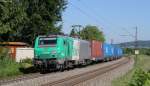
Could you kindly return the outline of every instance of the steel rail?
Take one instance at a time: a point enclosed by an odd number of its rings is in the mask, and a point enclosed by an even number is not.
[[[131,58],[128,58],[122,61],[119,61],[119,62],[112,64],[114,65],[105,66],[101,68],[100,68],[90,71],[76,75],[69,77],[67,77],[63,79],[57,81],[46,83],[48,84],[44,84],[41,86],[73,86],[85,81],[91,79],[95,78],[95,77],[103,74],[110,71],[123,65],[129,63],[130,59]]]

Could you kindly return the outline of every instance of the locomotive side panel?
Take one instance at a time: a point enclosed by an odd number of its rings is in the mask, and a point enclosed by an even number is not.
[[[79,58],[79,53],[80,47],[80,43],[79,39],[74,39],[73,44],[73,49],[72,56],[72,60],[77,60],[78,62]]]

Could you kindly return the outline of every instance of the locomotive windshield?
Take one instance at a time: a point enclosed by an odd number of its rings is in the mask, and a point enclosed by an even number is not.
[[[56,46],[57,41],[56,38],[49,38],[43,37],[39,39],[39,46]]]

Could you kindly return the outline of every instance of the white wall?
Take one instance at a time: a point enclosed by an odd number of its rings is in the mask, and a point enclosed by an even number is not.
[[[16,48],[16,62],[19,62],[24,59],[28,58],[32,59],[34,56],[34,48]]]

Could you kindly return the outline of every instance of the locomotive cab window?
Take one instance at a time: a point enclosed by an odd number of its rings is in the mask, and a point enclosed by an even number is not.
[[[39,41],[39,45],[40,47],[45,46],[56,46],[57,42],[56,38],[40,38]]]

